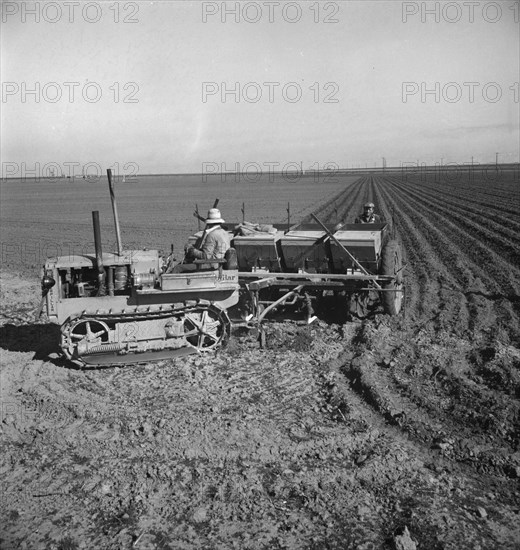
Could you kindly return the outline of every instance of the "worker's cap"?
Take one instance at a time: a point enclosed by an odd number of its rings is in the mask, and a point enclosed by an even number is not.
[[[222,219],[220,210],[216,208],[213,208],[208,211],[208,213],[206,221],[207,224],[224,223],[225,221],[226,220]]]
[[[371,207],[371,209],[375,208],[375,205],[373,203],[369,202],[370,203],[365,203],[364,206],[365,209],[370,209]]]

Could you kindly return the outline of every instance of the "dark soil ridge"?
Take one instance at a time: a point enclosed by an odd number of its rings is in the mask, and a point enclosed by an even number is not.
[[[519,448],[520,444],[520,356],[516,350],[499,345],[473,349],[469,342],[450,340],[442,343],[435,337],[399,339],[397,345],[386,324],[374,329],[373,323],[365,323],[358,338],[363,343],[354,350],[346,351],[331,366],[343,375],[352,389],[390,424],[396,426],[430,449],[436,449],[449,460],[468,464],[479,473],[486,472],[499,476],[516,478],[520,464]],[[433,350],[421,354],[417,347]],[[335,397],[342,404],[341,393]]]

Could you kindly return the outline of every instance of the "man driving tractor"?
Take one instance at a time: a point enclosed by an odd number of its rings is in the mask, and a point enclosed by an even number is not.
[[[354,223],[359,224],[359,223],[363,224],[370,223],[381,223],[381,219],[379,215],[375,214],[374,211],[375,205],[371,202],[369,202],[364,205],[364,212],[356,218]]]
[[[206,221],[206,226],[200,242],[196,247],[190,245],[186,251],[186,260],[200,259],[207,260],[224,259],[226,253],[230,246],[230,236],[228,232],[220,226],[226,221],[221,216],[220,209],[213,208],[208,211],[208,215]],[[211,264],[212,269],[217,269],[219,264]]]

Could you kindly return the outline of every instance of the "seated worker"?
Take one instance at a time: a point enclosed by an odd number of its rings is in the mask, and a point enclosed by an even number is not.
[[[380,216],[374,213],[374,208],[375,208],[374,204],[370,202],[364,205],[364,211],[361,215],[356,218],[354,223],[358,224],[361,223],[363,224],[368,223],[381,223],[381,219]]]
[[[206,226],[200,244],[196,247],[190,246],[186,251],[186,259],[190,260],[197,259],[211,260],[214,259],[224,259],[226,253],[230,246],[230,236],[226,230],[221,227],[221,224],[225,223],[221,216],[220,210],[213,208],[208,211],[208,216],[206,220]],[[211,264],[211,269],[218,269],[219,264]]]

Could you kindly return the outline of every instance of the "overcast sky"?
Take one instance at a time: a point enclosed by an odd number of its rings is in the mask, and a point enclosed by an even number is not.
[[[520,65],[518,2],[400,2],[396,1],[278,2],[90,2],[87,7],[76,2],[3,2],[1,44],[2,110],[1,156],[4,176],[38,164],[55,163],[65,170],[71,163],[134,167],[141,173],[202,172],[204,162],[230,169],[250,163],[283,167],[287,163],[303,163],[303,168],[322,167],[328,162],[341,166],[380,166],[384,156],[389,166],[407,162],[471,162],[494,162],[497,151],[501,162],[518,162],[520,149],[518,87]]]

